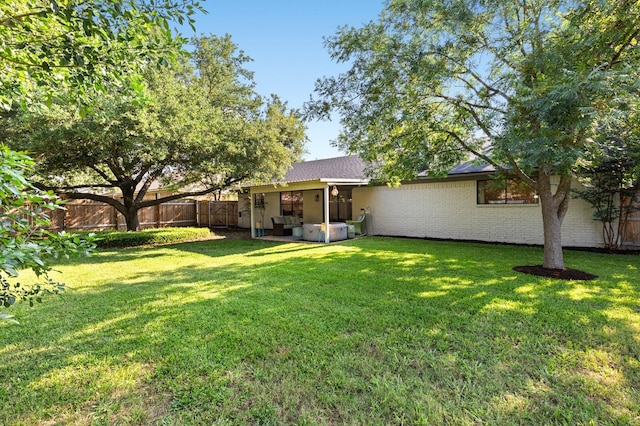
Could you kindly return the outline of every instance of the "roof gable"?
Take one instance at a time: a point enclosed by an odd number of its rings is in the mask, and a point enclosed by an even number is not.
[[[297,182],[317,180],[367,180],[364,172],[366,165],[362,159],[358,156],[345,156],[333,158],[296,163],[294,163],[291,169],[285,174],[284,182]]]

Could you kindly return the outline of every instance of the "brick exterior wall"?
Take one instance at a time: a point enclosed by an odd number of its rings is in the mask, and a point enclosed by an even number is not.
[[[353,188],[353,216],[357,216],[361,208],[370,213],[371,220],[369,233],[376,235],[450,239],[543,245],[542,217],[539,205],[508,204],[504,205],[477,205],[476,180],[464,180],[406,184],[393,188],[382,186]],[[564,246],[585,247],[602,247],[601,223],[592,219],[591,207],[584,200],[572,199],[567,215],[563,221],[562,236]]]

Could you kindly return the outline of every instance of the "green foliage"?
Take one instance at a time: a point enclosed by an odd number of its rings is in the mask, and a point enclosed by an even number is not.
[[[149,63],[161,65],[173,60],[184,40],[176,36],[170,27],[171,22],[193,24],[193,13],[203,10],[196,0],[66,0],[62,1],[26,0],[5,0],[0,3],[0,38],[2,45],[0,52],[0,109],[16,108],[18,102],[23,107],[48,104],[63,94],[69,95],[67,99],[83,106],[89,104],[95,90],[108,91],[114,86],[126,85],[130,76]]]
[[[64,290],[64,283],[55,281],[50,278],[51,260],[59,258],[89,254],[94,247],[92,234],[82,239],[75,235],[63,233],[53,234],[43,229],[51,224],[46,212],[63,207],[53,194],[40,192],[26,180],[24,175],[33,165],[33,161],[25,155],[11,151],[6,147],[0,145],[0,304],[6,308],[21,300],[28,300],[31,306],[35,301],[40,302],[43,295],[47,293],[57,294]],[[19,278],[20,270],[30,269],[36,276],[35,282],[26,283]],[[0,319],[8,319],[8,315],[4,314]]]
[[[175,59],[184,41],[175,35],[169,27],[170,20],[192,23],[192,15],[201,9],[198,2],[187,0],[63,0],[7,0],[0,2],[0,105],[2,125],[18,109],[36,111],[55,102],[69,102],[76,113],[83,117],[90,110],[89,105],[98,91],[104,93],[126,86],[122,91],[129,97],[139,88],[134,75],[151,63],[161,65]],[[38,191],[23,178],[33,165],[30,159],[1,147],[2,163],[0,195],[1,232],[0,275],[0,303],[7,307],[19,300],[39,301],[44,293],[60,293],[65,285],[50,279],[48,261],[52,258],[88,253],[93,247],[90,236],[85,240],[66,234],[53,235],[42,229],[48,224],[47,209],[59,208],[59,203],[52,194]],[[36,284],[26,284],[18,280],[19,269],[31,269],[39,280]],[[60,152],[64,147],[54,145],[51,149]],[[31,128],[40,131],[38,122]],[[0,318],[7,319],[9,314],[2,313]],[[36,117],[41,122],[46,120],[41,117]]]
[[[140,246],[178,243],[203,239],[210,237],[211,233],[208,228],[201,228],[181,227],[179,228],[169,228],[147,229],[137,232],[113,231],[108,230],[95,232],[95,241],[98,248],[123,248]]]
[[[600,275],[596,282],[561,281],[516,273],[511,269],[541,255],[538,248],[386,238],[369,238],[328,245],[258,241],[221,240],[139,249],[105,251],[89,258],[56,266],[75,290],[37,310],[17,310],[33,328],[0,327],[0,377],[6,377],[7,386],[0,386],[0,425],[45,424],[53,419],[63,424],[212,425],[284,424],[289,425],[633,425],[639,417],[640,265],[638,257],[567,251],[567,258],[575,267]]]
[[[579,168],[579,177],[585,189],[576,191],[577,197],[585,200],[592,206],[594,219],[601,221],[603,228],[603,241],[606,249],[617,250],[623,242],[623,234],[629,214],[637,210],[640,193],[640,145],[634,135],[638,129],[625,129],[618,127],[612,129],[602,126],[597,137],[600,151],[592,153],[589,163]]]
[[[436,1],[397,0],[389,2],[377,21],[357,29],[345,27],[325,42],[335,61],[349,63],[352,68],[339,76],[320,79],[316,86],[318,98],[306,105],[310,117],[326,117],[332,112],[339,112],[344,129],[339,138],[339,145],[375,163],[382,179],[394,181],[415,177],[418,172],[425,170],[434,175],[442,174],[472,153],[499,166],[535,179],[535,171],[543,166],[556,175],[572,171],[581,153],[589,149],[586,136],[601,112],[608,112],[606,99],[628,90],[635,82],[635,73],[628,73],[639,62],[635,36],[640,17],[637,3],[536,0],[533,5],[512,1]],[[489,147],[493,145],[492,158],[483,155]]]
[[[299,116],[276,97],[267,103],[254,92],[250,72],[243,68],[248,59],[228,37],[211,37],[194,39],[193,63],[184,61],[178,65],[158,70],[151,67],[145,70],[141,88],[146,101],[128,95],[127,90],[115,90],[110,94],[96,93],[92,115],[80,115],[73,104],[55,103],[48,110],[38,112],[20,111],[0,122],[3,127],[1,140],[17,149],[30,150],[37,158],[36,178],[42,186],[64,193],[70,198],[86,198],[112,205],[126,218],[128,230],[138,230],[137,211],[142,208],[188,196],[201,195],[234,187],[244,182],[268,182],[282,175],[293,161],[299,158],[305,138],[305,129]],[[176,194],[154,200],[143,200],[144,195],[155,181]],[[122,201],[104,195],[105,187],[122,193]]]
[[[531,2],[492,0],[480,2],[472,0],[390,0],[376,21],[359,28],[343,27],[325,42],[335,61],[350,63],[349,70],[335,77],[323,78],[316,83],[317,98],[306,104],[309,117],[326,117],[338,113],[344,129],[338,140],[339,146],[362,157],[372,164],[374,177],[395,184],[424,172],[433,176],[444,175],[456,164],[473,157],[493,165],[504,173],[516,176],[539,191],[545,230],[545,267],[563,269],[560,229],[568,208],[571,179],[581,158],[593,148],[591,137],[598,122],[614,112],[618,102],[611,101],[637,89],[640,50],[636,48],[640,18],[640,2],[612,1],[535,0]],[[561,176],[560,184],[551,186],[552,175]]]

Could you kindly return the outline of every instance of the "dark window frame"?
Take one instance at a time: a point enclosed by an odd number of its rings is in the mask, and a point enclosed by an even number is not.
[[[254,196],[254,208],[258,208],[259,209],[264,208],[266,207],[265,198],[265,194],[263,193],[255,193]]]
[[[280,214],[284,216],[285,215],[294,215],[303,218],[303,191],[284,191],[280,193]],[[285,195],[288,195],[289,199],[285,200]],[[285,205],[290,204],[287,206]]]
[[[525,184],[521,179],[513,178],[502,178],[500,179],[480,179],[476,181],[476,201],[477,205],[539,205],[539,199],[536,190]],[[486,197],[487,192],[502,193],[501,197]]]
[[[329,200],[330,221],[341,222],[348,220],[352,220],[352,188],[341,188],[337,197],[330,195]]]

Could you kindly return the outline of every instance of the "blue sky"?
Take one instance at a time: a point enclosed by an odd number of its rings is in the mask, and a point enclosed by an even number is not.
[[[265,96],[275,93],[291,107],[299,109],[312,93],[315,81],[320,77],[335,75],[346,69],[346,65],[333,62],[323,44],[323,37],[334,35],[337,28],[344,25],[359,27],[371,20],[375,20],[383,7],[383,0],[326,0],[322,1],[296,0],[207,0],[202,3],[208,14],[198,16],[195,23],[197,34],[231,35],[233,40],[254,62],[247,64],[247,68],[255,72],[256,91]],[[337,137],[341,126],[335,121],[307,122],[307,135],[310,140],[306,146],[307,151],[306,160],[328,158],[343,155],[338,149],[330,146],[330,141]],[[194,35],[190,30],[182,33],[186,36]]]

